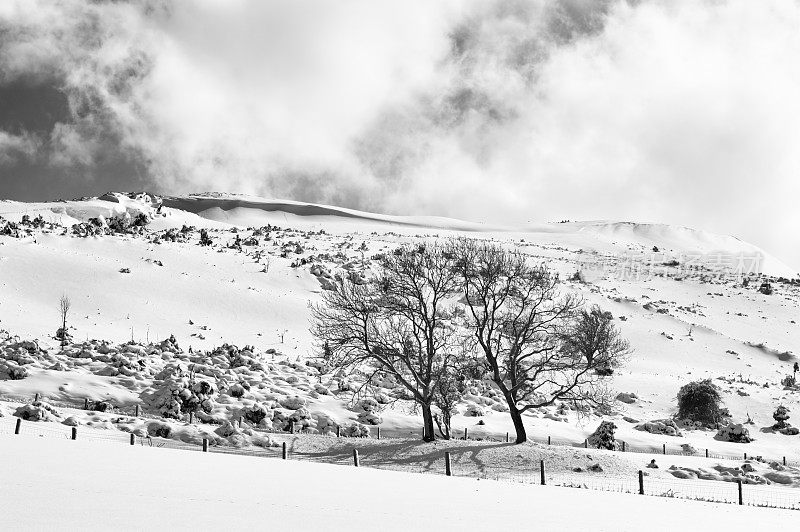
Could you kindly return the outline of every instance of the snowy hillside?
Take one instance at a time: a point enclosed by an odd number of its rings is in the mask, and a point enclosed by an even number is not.
[[[779,382],[790,370],[800,348],[800,287],[796,272],[764,251],[738,239],[680,227],[622,222],[564,222],[509,229],[440,218],[378,215],[334,207],[230,195],[209,194],[164,199],[146,195],[109,194],[101,198],[45,203],[0,202],[0,331],[0,397],[26,403],[36,392],[58,404],[80,406],[87,399],[130,409],[138,403],[149,416],[161,414],[160,395],[165,387],[186,385],[189,367],[215,386],[215,407],[203,428],[175,430],[192,441],[243,415],[252,415],[253,426],[278,430],[292,423],[322,434],[356,422],[380,426],[387,436],[419,435],[420,421],[404,401],[391,405],[352,404],[345,377],[321,373],[312,363],[319,351],[309,331],[309,303],[315,303],[336,276],[368,277],[373,257],[409,242],[463,236],[494,240],[514,247],[563,274],[566,289],[611,312],[635,351],[627,365],[616,373],[612,386],[622,394],[610,418],[618,427],[618,437],[633,445],[655,450],[684,445],[726,454],[800,459],[800,437],[769,431],[773,411],[779,402],[800,418],[800,390],[785,389]],[[736,422],[746,422],[754,441],[746,445],[716,440],[712,431],[681,429],[678,434],[664,434],[663,424],[646,422],[668,419],[675,411],[675,395],[683,383],[709,377],[723,389],[725,402]],[[456,430],[467,428],[474,437],[501,437],[513,427],[494,391],[478,386],[468,393],[453,422]],[[601,416],[580,420],[568,409],[558,406],[531,411],[525,420],[532,435],[582,441],[598,426]],[[61,350],[54,336],[59,325],[58,300],[65,293],[72,300],[71,344]],[[271,444],[224,430],[216,433],[221,444]],[[120,430],[114,423],[73,415],[74,421]],[[781,482],[800,487],[800,472],[789,467]],[[766,296],[759,288],[768,280],[774,293]],[[387,382],[379,392],[391,397],[395,390]],[[10,379],[11,370],[25,369],[23,378]],[[148,431],[146,426],[128,423],[127,430]],[[62,412],[51,421],[62,422],[70,416]],[[201,228],[209,239],[201,246]]]

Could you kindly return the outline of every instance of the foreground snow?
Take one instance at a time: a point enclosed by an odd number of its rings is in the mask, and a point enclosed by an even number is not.
[[[288,530],[403,530],[427,528],[439,530],[537,529],[542,530],[715,530],[763,530],[785,526],[797,520],[796,512],[564,488],[507,484],[490,481],[383,471],[371,469],[152,448],[17,436],[0,436],[0,468],[4,475],[0,487],[0,530],[46,529],[75,530],[206,529],[231,529],[247,526]]]

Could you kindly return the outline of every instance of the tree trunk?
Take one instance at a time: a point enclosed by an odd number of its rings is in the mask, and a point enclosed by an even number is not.
[[[523,421],[521,412],[516,406],[516,405],[509,401],[509,409],[512,420],[515,430],[516,434],[516,438],[515,443],[519,444],[523,443],[527,441],[527,436]]]
[[[431,406],[430,404],[422,404],[422,409],[424,430],[423,441],[435,441],[435,433],[434,424]]]

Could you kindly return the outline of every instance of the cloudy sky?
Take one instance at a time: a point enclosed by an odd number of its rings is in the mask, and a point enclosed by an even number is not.
[[[800,2],[793,0],[225,0],[165,1],[3,0],[0,4],[0,198],[35,200],[100,194],[109,190],[146,190],[173,194],[214,190],[327,203],[394,214],[431,214],[502,223],[572,219],[601,219],[668,222],[729,234],[754,242],[800,269]]]

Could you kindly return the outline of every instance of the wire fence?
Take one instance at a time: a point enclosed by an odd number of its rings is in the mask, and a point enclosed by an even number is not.
[[[449,452],[439,452],[436,456],[415,457],[420,461],[411,468],[414,472],[440,474],[455,471],[459,476],[534,484],[547,484],[557,486],[726,503],[800,510],[800,489],[753,484],[754,480],[747,477],[729,477],[726,481],[653,477],[642,471],[639,477],[586,472],[580,473],[559,472],[552,474],[544,470],[545,463],[517,467],[459,468],[461,464],[450,462]],[[297,452],[286,440],[279,447],[239,447],[219,445],[208,439],[200,441],[195,437],[185,441],[84,425],[79,427],[26,421],[15,417],[0,418],[0,436],[19,435],[120,444],[267,458],[281,458],[351,466],[357,462],[362,466],[393,470],[409,470],[409,458],[359,457],[357,448],[320,452]],[[709,452],[691,453],[662,444],[661,448],[632,446],[618,439],[618,451],[648,454],[659,454],[734,460],[748,459],[746,454],[735,456]],[[529,440],[548,445],[577,448],[589,448],[588,441],[579,442],[547,436],[532,435]],[[149,419],[164,419],[144,412],[137,404],[113,408],[112,414]],[[454,438],[464,440],[508,442],[511,434],[499,437],[472,433],[465,429],[461,438],[453,433]],[[97,403],[53,401],[48,399],[48,404],[64,408],[79,409],[83,407],[94,408]],[[372,438],[400,440],[405,438],[389,437],[377,427],[371,427]],[[285,433],[249,428],[276,436],[289,436],[295,433],[294,427]],[[784,465],[795,466],[800,464],[782,457],[778,462]],[[31,398],[5,396],[5,400],[12,399],[23,404]],[[302,437],[329,437],[307,434]],[[767,461],[760,457],[749,456],[753,459]]]
[[[499,468],[459,471],[460,463],[451,461],[450,452],[446,451],[420,459],[419,467],[414,471],[431,474],[443,474],[497,480],[644,495],[764,507],[800,510],[800,489],[782,488],[769,485],[749,484],[750,478],[732,478],[729,482],[693,479],[689,480],[652,477],[645,472],[627,476],[598,473],[547,473],[544,460],[536,467],[525,469]],[[24,421],[20,418],[0,417],[0,436],[7,437],[25,436],[107,443],[246,456],[257,458],[287,459],[393,470],[408,470],[408,460],[361,458],[357,447],[344,451],[311,453],[290,451],[290,443],[285,441],[278,447],[253,447],[241,448],[212,445],[206,439],[200,444],[83,426],[79,427]]]

